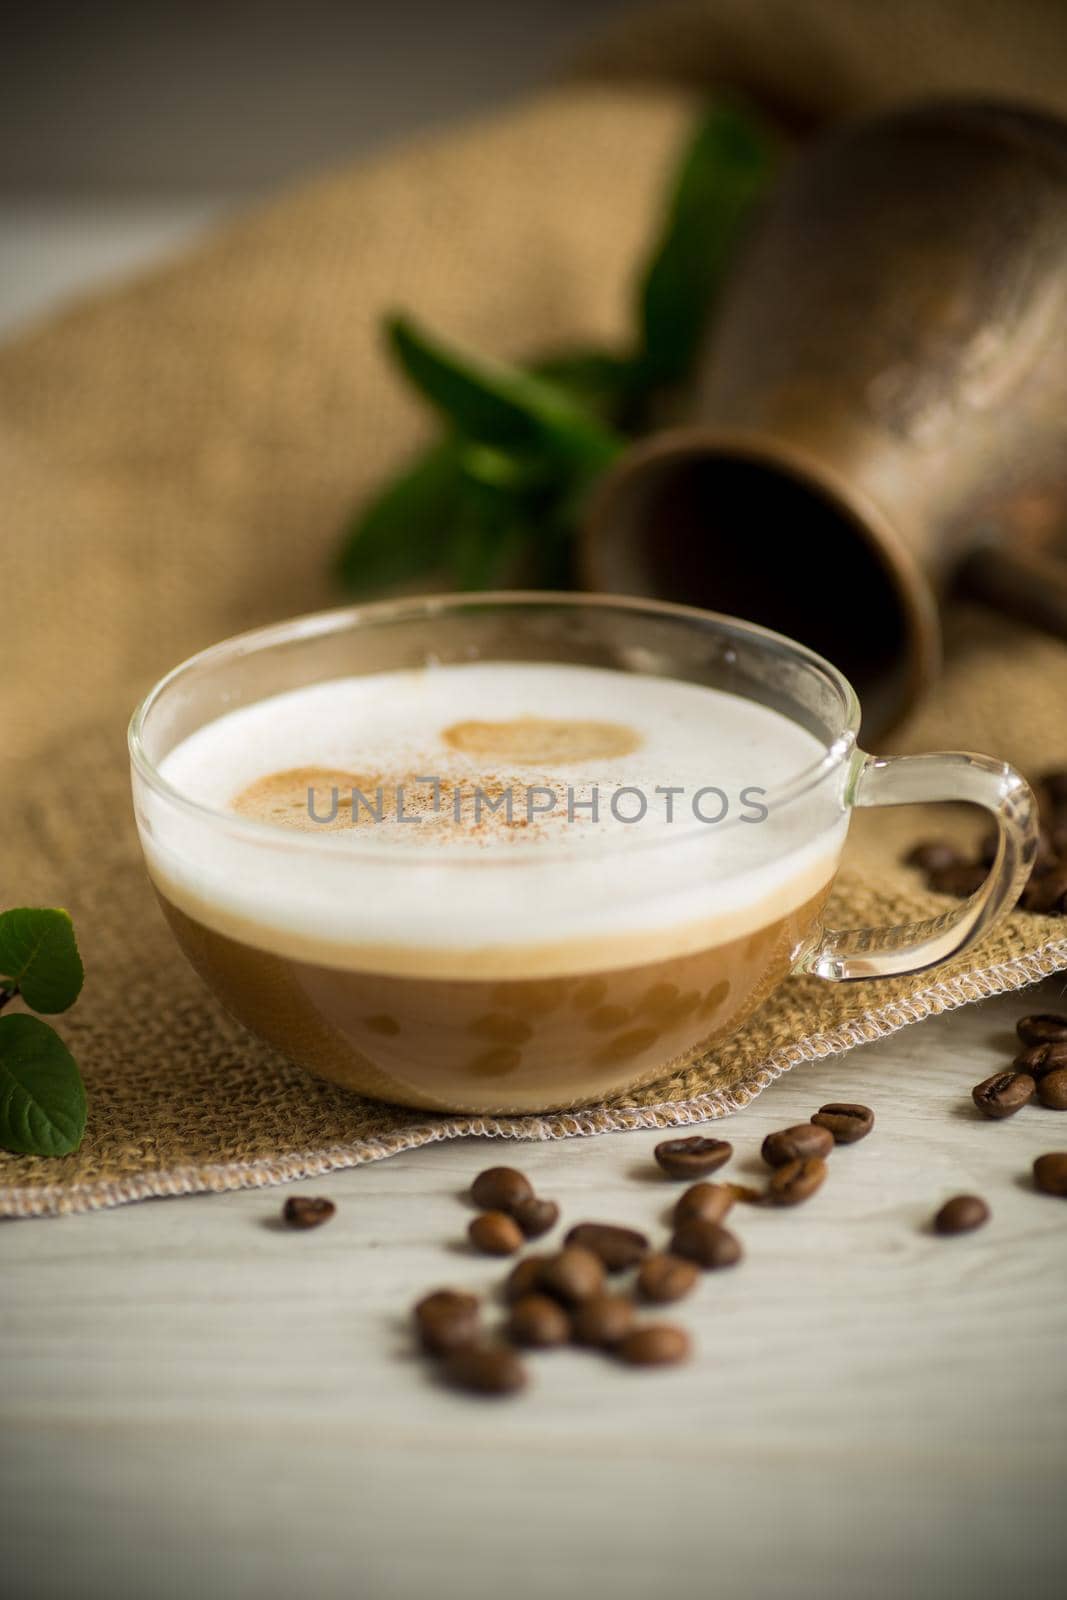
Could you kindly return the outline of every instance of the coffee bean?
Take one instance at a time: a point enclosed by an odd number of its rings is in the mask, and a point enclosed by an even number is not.
[[[507,1335],[517,1344],[535,1348],[551,1348],[567,1343],[571,1335],[570,1319],[558,1302],[546,1295],[534,1293],[524,1296],[513,1305],[507,1321]]]
[[[283,1221],[290,1227],[304,1230],[316,1227],[326,1222],[335,1215],[336,1207],[330,1199],[295,1196],[285,1200],[282,1212]]]
[[[1005,1071],[993,1075],[974,1087],[971,1098],[979,1112],[986,1118],[1000,1120],[1014,1115],[1034,1097],[1035,1081],[1031,1075],[1020,1071]]]
[[[1025,1045],[1067,1045],[1067,1017],[1056,1011],[1035,1011],[1032,1016],[1022,1016],[1016,1023],[1016,1033]]]
[[[637,1292],[643,1300],[653,1303],[670,1303],[682,1298],[692,1290],[698,1278],[698,1267],[693,1261],[666,1254],[656,1254],[648,1257],[641,1263],[636,1280]]]
[[[1042,1192],[1056,1196],[1067,1197],[1067,1152],[1050,1152],[1035,1159],[1033,1166],[1033,1174],[1036,1187]]]
[[[810,1120],[814,1125],[828,1128],[836,1144],[851,1144],[867,1136],[873,1128],[875,1120],[873,1111],[864,1105],[852,1103],[827,1103]]]
[[[424,1349],[431,1353],[439,1354],[473,1341],[479,1336],[480,1314],[478,1300],[472,1295],[446,1289],[433,1292],[418,1302],[414,1309],[414,1317],[419,1337]]]
[[[928,873],[928,885],[934,892],[951,895],[957,898],[968,898],[982,886],[987,876],[987,870],[981,863],[960,862]]]
[[[605,1270],[600,1258],[583,1246],[569,1245],[544,1263],[539,1276],[539,1288],[567,1305],[572,1307],[604,1290]]]
[[[961,853],[955,845],[945,840],[928,840],[916,844],[904,859],[905,864],[914,867],[927,874],[947,869],[958,864],[962,861]]]
[[[629,1333],[617,1347],[617,1354],[625,1363],[636,1366],[659,1366],[676,1364],[687,1359],[691,1351],[689,1335],[682,1329],[668,1324],[643,1326]]]
[[[808,1199],[820,1188],[828,1173],[827,1163],[819,1156],[811,1156],[790,1163],[773,1171],[768,1186],[768,1196],[775,1205],[795,1205]]]
[[[732,1146],[728,1141],[697,1136],[660,1142],[655,1148],[654,1156],[661,1169],[672,1179],[692,1179],[715,1171],[728,1161],[732,1153]]]
[[[828,1127],[812,1122],[770,1133],[764,1140],[761,1149],[762,1158],[770,1167],[779,1167],[811,1155],[826,1158],[834,1148],[834,1136]]]
[[[1039,822],[1040,826],[1047,827],[1055,822],[1058,812],[1058,808],[1049,790],[1045,785],[1041,777],[1031,777],[1028,780],[1035,799]]]
[[[469,1392],[490,1396],[501,1396],[518,1392],[525,1386],[527,1380],[524,1367],[514,1351],[504,1346],[475,1343],[461,1346],[447,1353],[442,1368],[443,1374],[450,1383]]]
[[[676,1227],[692,1219],[699,1219],[711,1222],[721,1222],[731,1209],[737,1197],[734,1191],[735,1186],[719,1183],[700,1182],[691,1186],[681,1195],[674,1208],[673,1221]]]
[[[1060,811],[1067,810],[1067,769],[1054,769],[1042,773],[1038,781],[1041,788],[1047,795],[1050,803],[1055,810]]]
[[[501,1211],[511,1214],[518,1204],[534,1199],[534,1191],[528,1179],[516,1169],[502,1166],[484,1170],[475,1179],[471,1186],[470,1198],[483,1211]]]
[[[989,1220],[990,1214],[988,1206],[981,1198],[971,1195],[957,1195],[945,1203],[936,1214],[932,1225],[936,1232],[943,1235],[953,1235],[974,1230]]]
[[[1044,1075],[1037,1084],[1038,1099],[1045,1108],[1060,1111],[1067,1111],[1067,1068],[1059,1068]]]
[[[740,1261],[743,1253],[740,1241],[730,1231],[719,1224],[698,1219],[690,1219],[675,1230],[670,1246],[670,1252],[709,1271],[731,1266]]]
[[[620,1295],[598,1294],[590,1297],[574,1309],[571,1320],[574,1341],[581,1345],[602,1348],[613,1347],[630,1332],[634,1321],[634,1307],[630,1300]]]
[[[513,1218],[501,1211],[488,1211],[473,1219],[468,1228],[469,1237],[474,1247],[483,1253],[500,1256],[513,1254],[522,1247],[524,1240],[521,1230]]]
[[[1032,867],[1032,871],[1040,873],[1055,865],[1059,853],[1053,844],[1051,834],[1043,827],[1039,829]],[[993,828],[983,838],[979,851],[979,860],[988,867],[994,863],[999,842],[999,829]]]
[[[512,1209],[511,1214],[526,1238],[537,1238],[548,1232],[558,1222],[560,1213],[559,1206],[553,1201],[533,1197],[517,1202]]]
[[[1057,1041],[1037,1044],[1027,1047],[1016,1059],[1013,1065],[1016,1070],[1027,1073],[1037,1081],[1049,1073],[1067,1067],[1067,1041]]]
[[[1022,893],[1020,904],[1024,910],[1041,915],[1063,915],[1067,910],[1067,864],[1061,860],[1044,872],[1033,874]]]
[[[506,1301],[513,1303],[524,1296],[535,1292],[539,1289],[541,1271],[545,1263],[552,1258],[547,1254],[531,1253],[516,1264],[505,1281],[503,1293]]]
[[[610,1224],[582,1223],[572,1228],[565,1237],[565,1245],[575,1245],[591,1251],[599,1258],[608,1273],[617,1273],[635,1265],[649,1250],[649,1240],[638,1231]]]

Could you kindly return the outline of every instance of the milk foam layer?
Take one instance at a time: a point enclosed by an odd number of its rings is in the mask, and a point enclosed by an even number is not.
[[[161,762],[162,776],[186,798],[225,814],[248,786],[284,769],[309,768],[383,781],[384,822],[301,832],[187,810],[148,790],[138,793],[138,813],[148,865],[162,893],[191,916],[256,947],[332,966],[444,976],[537,976],[622,966],[684,953],[746,935],[813,898],[832,877],[844,837],[843,767],[761,821],[736,820],[757,813],[758,801],[741,791],[774,791],[817,763],[826,752],[813,736],[777,712],[724,692],[680,681],[574,665],[476,662],[334,680],[292,691],[225,714],[179,743]],[[394,781],[440,777],[447,795],[484,785],[511,788],[520,817],[527,785],[556,792],[558,805],[525,825],[469,827],[426,807],[415,825],[395,821]],[[456,724],[512,725],[522,720],[614,725],[631,735],[600,742],[612,754],[526,762],[510,734],[495,760],[480,742],[449,737]],[[691,798],[710,788],[722,792],[730,807],[723,823],[698,822]],[[700,812],[715,816],[723,806],[718,795],[704,795]],[[599,819],[592,821],[587,804],[595,789],[599,798]],[[639,810],[642,795],[648,807],[639,823],[621,820]],[[629,795],[613,813],[610,798],[624,787]],[[568,819],[567,790],[577,803]]]

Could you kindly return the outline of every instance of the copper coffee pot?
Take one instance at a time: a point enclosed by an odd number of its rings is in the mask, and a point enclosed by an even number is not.
[[[766,624],[819,649],[853,678],[864,700],[868,738],[897,723],[937,673],[940,644],[938,602],[951,583],[1067,636],[1067,124],[1024,108],[951,101],[905,109],[857,126],[818,146],[789,171],[756,228],[720,303],[687,408],[690,420],[632,448],[613,470],[590,508],[582,543],[583,580],[594,589],[681,599]]]

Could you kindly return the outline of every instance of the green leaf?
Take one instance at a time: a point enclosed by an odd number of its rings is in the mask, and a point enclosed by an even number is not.
[[[640,284],[639,309],[646,373],[650,382],[674,384],[686,379],[693,365],[714,301],[735,258],[738,243],[772,175],[774,164],[771,144],[756,122],[733,108],[714,108],[701,122],[683,158],[663,230]]]
[[[561,471],[557,464],[555,469],[540,456],[503,451],[489,446],[471,443],[462,451],[462,467],[464,476],[471,485],[512,497],[524,495],[549,487],[561,477]]]
[[[15,1153],[58,1157],[78,1149],[84,1133],[87,1109],[84,1087],[75,1061],[52,1027],[35,1016],[19,1014],[0,1017],[0,1146]]]
[[[14,983],[29,1007],[41,1013],[61,1013],[73,1004],[81,990],[84,974],[70,916],[65,910],[46,908],[17,908],[0,913],[0,977]]]
[[[451,565],[452,574],[458,588],[465,591],[475,591],[495,588],[506,580],[508,569],[528,539],[528,531],[518,524],[495,525],[488,520],[480,524],[471,523],[460,530],[453,546]]]
[[[464,490],[463,443],[451,437],[423,452],[358,513],[347,530],[338,559],[338,575],[350,590],[367,592],[414,578],[445,566],[450,525],[456,514]]]
[[[471,446],[465,456],[467,476],[466,491],[451,537],[449,553],[449,568],[455,585],[462,590],[485,590],[506,582],[515,560],[524,543],[538,533],[537,525],[530,520],[530,510],[541,498],[536,482],[533,491],[522,476],[508,476],[486,471],[485,447]]]
[[[562,389],[602,421],[614,427],[626,429],[630,424],[635,402],[639,399],[641,375],[639,363],[630,357],[595,348],[584,348],[554,353],[531,363],[531,371]]]
[[[395,317],[386,324],[393,353],[414,386],[470,440],[505,451],[531,456],[538,452],[588,472],[597,471],[609,464],[622,449],[622,441],[562,388],[519,368],[487,359],[425,333],[408,318]]]

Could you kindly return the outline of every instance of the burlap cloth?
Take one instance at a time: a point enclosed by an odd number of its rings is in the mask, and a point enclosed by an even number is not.
[[[351,507],[420,440],[425,418],[381,357],[376,315],[397,304],[485,350],[513,354],[574,340],[618,338],[629,322],[629,283],[694,104],[685,88],[620,80],[636,68],[747,84],[800,125],[937,86],[1024,91],[1067,110],[1067,10],[1058,4],[776,4],[662,7],[611,42],[591,72],[507,114],[310,184],[225,231],[176,264],[68,312],[0,352],[0,481],[3,487],[0,725],[2,904],[63,903],[72,911],[88,969],[83,999],[60,1024],[87,1077],[91,1116],[82,1150],[59,1161],[0,1155],[0,1212],[18,1217],[94,1209],[144,1197],[260,1185],[327,1172],[460,1133],[542,1138],[716,1118],[741,1107],[785,1068],[872,1039],[917,1019],[1067,968],[1067,924],[1019,913],[960,963],[913,979],[846,986],[793,979],[729,1045],[638,1094],[580,1114],[493,1120],[435,1117],[371,1103],[313,1079],[252,1040],[213,1003],[171,943],[140,866],[128,799],[124,734],[129,709],[157,676],[191,651],[246,626],[339,601],[328,574],[338,530]],[[900,749],[959,747],[994,751],[1030,771],[1067,759],[1067,646],[983,613],[951,614],[947,669],[938,690],[894,744]],[[831,913],[839,925],[927,915],[938,904],[898,862],[901,845],[931,822],[911,811],[880,814],[877,829],[856,829]]]

